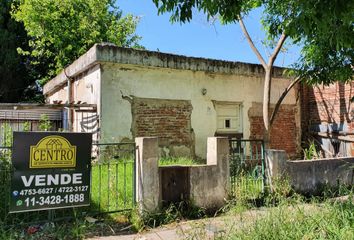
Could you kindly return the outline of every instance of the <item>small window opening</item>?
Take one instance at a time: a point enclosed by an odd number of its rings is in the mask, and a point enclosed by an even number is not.
[[[231,128],[230,123],[230,119],[226,119],[225,122],[225,128]]]

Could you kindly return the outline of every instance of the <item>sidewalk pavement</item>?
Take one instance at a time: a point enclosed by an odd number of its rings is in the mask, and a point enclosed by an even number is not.
[[[99,237],[89,238],[89,240],[181,240],[179,239],[211,240],[217,238],[223,238],[223,236],[228,236],[233,229],[247,226],[247,224],[264,215],[265,211],[257,209],[259,210],[251,210],[241,213],[233,215],[187,221],[168,225],[152,229],[139,233],[134,234],[103,237]]]

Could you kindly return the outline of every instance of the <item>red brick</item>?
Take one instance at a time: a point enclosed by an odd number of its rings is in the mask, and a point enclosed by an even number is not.
[[[302,116],[302,127],[303,133],[306,133],[311,125],[337,123],[348,123],[349,131],[354,132],[353,121],[353,116],[351,116],[351,111],[354,111],[354,104],[350,101],[354,95],[354,81],[346,84],[342,83],[337,83],[326,86],[313,86],[301,85],[301,94],[302,98],[301,102]]]
[[[169,143],[172,144],[176,143],[190,146],[192,144],[191,127],[191,117],[192,107],[188,101],[177,101],[179,102],[170,101],[164,105],[163,101],[142,99],[137,101],[146,101],[146,103],[134,104],[134,116],[135,136],[156,136],[168,139]]]
[[[280,108],[270,133],[270,148],[285,150],[289,155],[293,156],[297,154],[297,144],[296,140],[297,140],[296,132],[295,113],[294,109]],[[249,118],[250,122],[250,139],[263,139],[264,130],[263,117],[261,116],[253,116]]]

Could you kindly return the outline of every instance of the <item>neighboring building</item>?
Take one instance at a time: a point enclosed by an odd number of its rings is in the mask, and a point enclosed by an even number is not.
[[[16,131],[21,131],[25,130],[30,131],[39,131],[40,129],[39,125],[42,118],[45,114],[47,120],[50,120],[51,124],[51,129],[47,130],[57,130],[63,128],[62,123],[63,115],[62,108],[56,108],[45,106],[42,104],[32,104],[24,103],[20,104],[6,103],[0,103],[0,147],[9,147],[12,143],[12,134],[9,134],[9,132]]]
[[[44,86],[44,93],[48,103],[65,102],[84,102],[90,104],[96,104],[101,142],[116,142],[127,141],[139,136],[159,136],[161,149],[165,155],[196,155],[205,159],[207,137],[214,136],[225,136],[249,139],[258,139],[263,137],[262,107],[264,70],[260,65],[181,56],[156,52],[123,48],[105,44],[96,44],[91,49]],[[300,103],[298,99],[298,88],[293,88],[285,99],[276,120],[271,136],[271,147],[286,150],[288,154],[293,156],[299,151],[301,135],[300,122]],[[274,104],[291,80],[283,75],[283,68],[274,68],[272,86],[271,103]],[[81,114],[72,110],[74,116]],[[68,78],[70,78],[70,86],[68,90]]]
[[[341,83],[337,83],[326,86],[321,85],[315,86],[307,86],[303,85],[301,90],[302,102],[302,128],[304,139],[315,139],[315,143],[323,148],[323,153],[326,157],[341,156],[354,156],[354,81],[347,84]]]
[[[84,130],[86,132],[91,132],[93,135],[93,140],[97,139],[97,132],[95,126],[95,119],[92,118],[92,113],[96,113],[95,105],[85,104],[48,104],[26,103],[0,103],[0,148],[5,145],[12,144],[12,135],[8,132],[17,131],[43,131],[44,127],[48,127],[47,131],[63,131],[68,130],[68,106],[77,113],[82,113],[77,115],[78,119],[73,118],[73,122],[78,124],[75,127],[77,130],[80,125],[80,130]],[[43,125],[47,120],[49,123]]]

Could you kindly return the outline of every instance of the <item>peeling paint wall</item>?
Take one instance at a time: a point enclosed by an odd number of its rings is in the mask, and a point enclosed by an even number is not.
[[[261,103],[263,96],[263,77],[228,74],[209,73],[204,71],[179,70],[163,68],[143,67],[139,67],[135,65],[131,65],[111,63],[103,63],[101,67],[102,86],[101,87],[101,139],[106,142],[119,141],[133,137],[131,128],[133,119],[131,104],[127,99],[136,97],[141,98],[163,99],[176,100],[185,100],[190,101],[193,108],[191,118],[191,126],[195,135],[195,155],[205,158],[207,137],[214,136],[216,129],[216,123],[217,117],[213,101],[235,102],[242,103],[242,115],[243,137],[250,138],[250,123],[248,115],[248,111],[252,106],[253,102]],[[290,79],[273,78],[271,103],[275,103],[278,98],[289,83]],[[296,104],[296,91],[292,90],[285,99],[283,103],[292,105]],[[206,89],[206,94],[202,95],[202,89]]]
[[[100,93],[101,89],[100,80],[101,80],[100,65],[98,64],[89,70],[83,73],[76,77],[72,83],[72,101],[79,102],[77,101],[85,102],[89,104],[97,104],[97,108],[100,109]],[[55,101],[62,101],[63,104],[68,101],[67,92],[67,84],[64,84],[59,90],[48,96],[46,99],[48,103],[52,103]]]
[[[77,103],[81,100],[81,103],[96,104],[97,108],[97,112],[79,112],[73,111],[72,122],[73,130],[78,132],[82,131],[87,132],[97,133],[92,140],[96,140],[99,136],[100,107],[101,77],[100,66],[96,65],[87,71],[74,78],[71,84],[71,101]],[[67,103],[68,99],[68,95],[67,84],[64,84],[59,90],[48,96],[46,99],[48,103],[53,103],[56,101],[60,101],[63,103]]]

